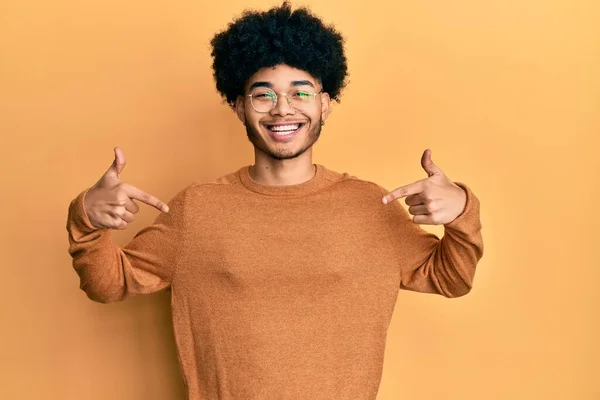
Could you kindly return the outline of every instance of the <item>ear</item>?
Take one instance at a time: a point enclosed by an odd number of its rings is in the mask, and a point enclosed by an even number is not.
[[[321,104],[322,108],[321,113],[322,121],[324,122],[328,117],[331,112],[331,110],[330,106],[331,100],[329,94],[325,92],[324,92],[320,94],[321,100]]]
[[[245,125],[246,121],[245,120],[245,98],[240,95],[237,99],[236,101],[235,110],[236,114],[242,123]]]

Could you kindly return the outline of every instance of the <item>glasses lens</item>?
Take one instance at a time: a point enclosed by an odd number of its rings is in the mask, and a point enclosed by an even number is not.
[[[289,93],[288,98],[291,106],[299,110],[306,109],[310,104],[314,102],[315,96],[314,92],[307,89],[297,89]]]
[[[256,111],[261,112],[269,112],[273,107],[276,101],[277,97],[274,91],[266,88],[256,88],[251,93],[251,102]]]

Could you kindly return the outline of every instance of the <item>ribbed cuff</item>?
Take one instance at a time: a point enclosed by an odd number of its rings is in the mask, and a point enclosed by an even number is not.
[[[466,184],[458,182],[453,182],[465,190],[467,196],[465,208],[461,214],[452,221],[444,225],[444,227],[464,232],[472,232],[481,229],[480,216],[480,204],[478,199]]]

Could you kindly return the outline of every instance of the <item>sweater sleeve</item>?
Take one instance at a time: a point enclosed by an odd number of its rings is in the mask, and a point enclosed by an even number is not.
[[[84,201],[89,188],[79,194],[70,204],[66,226],[69,239],[69,253],[73,259],[72,264],[80,279],[80,288],[94,301],[105,303],[122,300],[130,295],[147,294],[169,287],[182,250],[185,230],[185,204],[187,189],[182,190],[168,202],[169,212],[159,214],[152,225],[141,229],[125,247],[121,248],[112,241],[110,229],[95,227],[90,221],[84,209]]]
[[[467,294],[472,287],[476,266],[483,254],[483,242],[481,233],[480,212],[480,206],[479,201],[468,186],[462,183],[454,182],[466,191],[467,197],[465,208],[457,218],[444,226],[444,234],[441,239],[432,233],[428,232],[412,221],[412,217],[397,200],[388,205],[392,214],[388,219],[387,229],[392,229],[388,236],[393,239],[391,244],[396,252],[400,273],[400,289],[428,293],[438,294],[448,297],[458,297]]]

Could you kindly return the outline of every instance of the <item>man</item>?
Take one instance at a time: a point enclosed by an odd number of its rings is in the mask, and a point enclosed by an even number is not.
[[[182,373],[189,399],[226,399],[375,400],[382,372],[386,335],[399,289],[457,297],[470,291],[476,266],[483,253],[478,200],[467,186],[452,182],[433,162],[427,149],[420,160],[429,177],[389,192],[379,185],[312,163],[312,149],[329,114],[331,100],[338,100],[347,74],[342,36],[305,9],[292,10],[286,3],[266,12],[247,12],[212,40],[216,86],[243,124],[255,151],[255,163],[208,183],[193,183],[176,194],[168,205],[119,179],[126,161],[122,150],[115,147],[115,162],[95,185],[80,194],[70,205],[67,225],[74,268],[80,276],[82,289],[95,301],[110,302],[171,287],[173,323]],[[121,249],[110,240],[110,229],[125,229],[139,209],[136,199],[162,210],[154,224],[141,230],[127,246]],[[442,239],[423,230],[418,224],[444,224],[445,233]],[[395,199],[405,198],[409,213]]]

